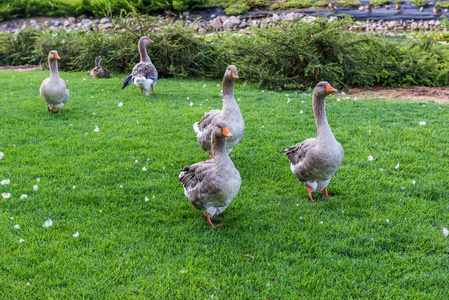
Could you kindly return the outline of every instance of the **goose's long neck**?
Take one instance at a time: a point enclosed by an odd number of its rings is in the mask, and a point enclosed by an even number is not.
[[[218,137],[214,135],[212,137],[212,152],[214,156],[214,164],[218,164],[231,160],[226,152],[226,138],[222,137]]]
[[[313,108],[315,120],[317,128],[317,137],[320,138],[330,138],[335,139],[332,132],[327,120],[326,116],[325,107],[325,96],[318,96],[314,94],[313,95]]]
[[[237,104],[234,97],[234,80],[226,78],[224,78],[222,87],[223,91],[223,110],[232,109],[233,107],[237,107]]]
[[[143,42],[139,42],[139,48],[140,58],[141,62],[150,62],[151,64],[151,60],[148,55],[147,51],[146,46]]]
[[[59,74],[57,60],[50,60],[50,59],[48,60],[50,71],[50,78],[59,78]]]

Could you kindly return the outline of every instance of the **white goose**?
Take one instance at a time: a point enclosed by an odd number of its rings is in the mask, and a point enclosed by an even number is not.
[[[53,50],[49,52],[48,58],[48,62],[50,71],[50,77],[45,79],[42,83],[40,89],[40,94],[42,98],[46,101],[47,105],[48,111],[58,110],[58,115],[64,105],[68,100],[69,96],[69,92],[67,88],[67,83],[62,79],[59,76],[57,61],[60,58],[57,51]]]
[[[317,128],[317,137],[308,139],[286,149],[285,152],[291,164],[292,173],[306,186],[311,203],[315,203],[310,192],[314,191],[323,191],[323,197],[333,198],[328,195],[327,186],[335,172],[339,169],[344,157],[344,152],[342,147],[339,142],[335,139],[327,120],[325,110],[325,97],[329,94],[337,91],[329,83],[324,81],[317,84],[314,90],[312,102],[315,120]]]

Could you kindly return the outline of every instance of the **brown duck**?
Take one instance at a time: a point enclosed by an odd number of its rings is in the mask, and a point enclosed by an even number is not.
[[[97,56],[95,60],[95,67],[90,71],[90,75],[93,77],[98,78],[107,78],[109,75],[109,71],[101,66],[100,65],[102,58],[101,56]]]

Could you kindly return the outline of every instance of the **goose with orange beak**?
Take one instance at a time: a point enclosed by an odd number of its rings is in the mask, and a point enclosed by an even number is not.
[[[158,73],[156,68],[149,57],[147,51],[146,46],[154,42],[149,37],[143,36],[145,37],[141,37],[138,43],[138,47],[140,55],[140,62],[134,66],[131,75],[127,76],[124,80],[122,85],[122,89],[123,89],[130,84],[133,83],[140,89],[142,94],[149,96],[149,88],[151,87],[153,96],[154,94],[154,88],[156,84],[158,77]]]
[[[212,159],[213,157],[211,139],[214,126],[217,122],[223,122],[229,124],[229,129],[232,133],[232,137],[227,140],[226,147],[226,152],[229,154],[232,150],[241,140],[243,136],[245,128],[245,123],[239,108],[234,97],[234,81],[239,78],[238,72],[236,66],[230,64],[227,68],[223,77],[223,84],[222,88],[223,96],[223,106],[221,110],[213,110],[206,113],[201,121],[194,123],[193,129],[197,134],[197,140],[203,150],[207,152]]]
[[[60,58],[57,51],[53,50],[49,52],[48,59],[48,63],[50,71],[50,77],[45,79],[42,83],[40,89],[40,94],[42,98],[46,101],[48,111],[58,110],[58,115],[64,105],[68,100],[69,96],[69,92],[67,88],[67,84],[64,80],[59,77],[58,65],[57,62]]]
[[[226,209],[234,198],[238,193],[241,185],[241,176],[226,152],[226,142],[233,136],[225,122],[217,122],[214,126],[212,133],[212,151],[215,158],[184,167],[179,175],[179,179],[184,189],[184,193],[194,207],[202,211],[205,215],[210,226],[212,227],[221,226],[222,223],[214,225],[210,219],[217,216]]]
[[[291,170],[299,181],[303,182],[307,189],[310,201],[314,203],[311,193],[313,191],[323,192],[323,197],[332,198],[328,193],[327,186],[335,172],[339,169],[344,157],[344,152],[340,143],[336,140],[328,123],[325,110],[325,100],[326,96],[333,92],[338,91],[327,82],[324,81],[317,84],[313,93],[312,103],[317,130],[317,137],[307,139],[302,142],[287,148],[285,152],[291,164]]]

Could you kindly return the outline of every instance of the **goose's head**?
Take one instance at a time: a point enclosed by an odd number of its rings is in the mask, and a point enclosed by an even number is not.
[[[232,135],[229,130],[228,126],[223,122],[219,122],[215,124],[214,133],[216,136],[221,138],[228,137],[232,137]]]
[[[49,53],[48,58],[50,61],[59,60],[60,58],[57,51],[55,50],[51,50]]]
[[[151,43],[153,43],[155,42],[148,37],[144,36],[145,37],[141,37],[139,41],[139,43],[141,43],[146,46],[147,45]]]
[[[239,79],[238,70],[237,72],[237,67],[233,65],[229,65],[231,66],[228,66],[225,73],[225,77],[231,79]]]
[[[331,86],[328,82],[324,81],[322,81],[317,84],[314,90],[314,94],[317,96],[326,96],[331,93],[333,92],[337,92],[337,90]]]

